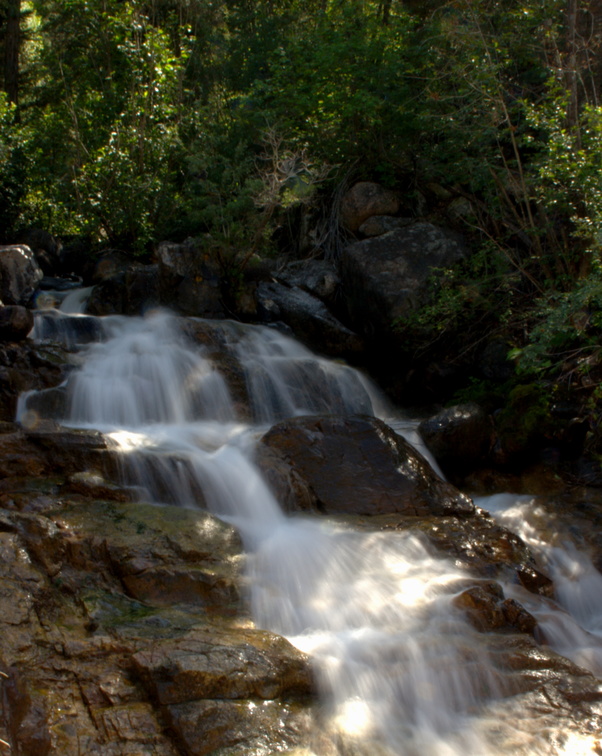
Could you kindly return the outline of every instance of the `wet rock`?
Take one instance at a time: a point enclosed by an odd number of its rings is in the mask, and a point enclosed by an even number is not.
[[[0,466],[0,478],[37,477],[49,472],[49,466],[44,454],[35,446],[28,442],[22,431],[15,426],[13,432],[4,433],[0,434],[0,458],[3,462]]]
[[[18,754],[99,754],[113,756],[148,754],[171,756],[210,742],[212,751],[240,748],[251,742],[268,754],[301,744],[307,736],[313,686],[306,658],[280,637],[252,629],[239,600],[241,545],[235,530],[204,512],[134,503],[98,501],[92,497],[102,490],[86,485],[92,481],[75,472],[42,513],[0,510],[0,562],[3,578],[0,588],[0,669],[10,677],[0,680],[4,692],[0,734]],[[201,574],[214,577],[209,598],[194,586]],[[221,693],[236,699],[212,700],[207,696]],[[193,747],[195,733],[205,733],[205,739]],[[157,690],[167,697],[172,703],[160,704]],[[144,602],[127,593],[144,595]]]
[[[350,231],[355,232],[369,217],[379,215],[395,215],[399,207],[399,197],[394,193],[373,182],[358,182],[343,197],[340,209],[340,216],[341,224]]]
[[[137,653],[132,659],[137,671],[161,705],[178,704],[199,699],[247,699],[272,700],[278,698],[305,698],[313,691],[313,685],[307,657],[282,638],[267,632],[253,630],[239,632],[230,636],[208,635],[192,631],[183,638],[171,640],[157,645],[150,651]]]
[[[310,717],[297,707],[281,702],[268,701],[258,704],[245,701],[202,700],[167,707],[167,719],[183,745],[187,756],[206,756],[219,752],[220,756],[238,756],[242,753],[267,754],[289,752],[301,742],[308,741],[312,725]],[[298,754],[306,753],[304,749]]]
[[[25,339],[33,328],[34,320],[32,312],[24,307],[15,305],[0,307],[0,341],[21,341]]]
[[[404,317],[426,301],[428,294],[427,282],[436,269],[450,267],[465,257],[467,250],[460,236],[423,221],[375,238],[357,242],[346,247],[342,253],[340,267],[347,308],[354,328],[361,334],[368,336],[379,335],[379,340],[391,338],[394,328],[402,326]]]
[[[4,305],[29,305],[33,295],[44,275],[42,270],[36,261],[31,248],[24,244],[0,245],[0,299]]]
[[[334,317],[320,300],[298,287],[290,288],[277,283],[260,283],[257,289],[258,307],[266,322],[277,320],[282,321],[290,327],[297,338],[320,353],[338,357],[360,352],[363,346],[361,339]]]
[[[416,515],[471,515],[474,510],[472,502],[452,486],[438,478],[424,459],[402,438],[396,434],[382,421],[366,416],[339,417],[338,416],[300,417],[275,425],[264,436],[261,443],[275,453],[290,466],[304,483],[308,492],[297,500],[297,507],[304,505],[314,497],[317,511],[325,513],[349,513],[373,515],[394,512]],[[269,464],[259,451],[259,463],[269,468]],[[272,467],[267,474],[277,478],[280,473]]]
[[[285,512],[306,511],[320,511],[320,503],[317,496],[302,474],[299,473],[286,457],[276,448],[265,445],[258,450],[257,461],[272,492]]]
[[[420,435],[447,477],[451,478],[477,466],[486,459],[494,443],[494,431],[493,422],[489,415],[475,403],[467,403],[442,410],[434,416],[420,423],[418,430]]]
[[[0,343],[0,421],[14,421],[16,414],[18,398],[21,393],[34,389],[43,389],[61,383],[68,369],[69,356],[62,347],[55,345],[37,345],[26,341],[18,343],[4,344]]]
[[[114,451],[107,443],[106,439],[100,432],[76,429],[66,429],[62,428],[51,421],[43,421],[25,428],[24,434],[28,447],[38,451],[43,455],[49,470],[59,471],[66,475],[88,470],[98,471],[102,475],[112,479],[118,479],[118,469]]]
[[[533,634],[537,625],[535,618],[530,614],[516,601],[512,599],[505,599],[502,587],[495,583],[485,583],[480,585],[471,587],[465,590],[455,598],[453,602],[455,606],[463,610],[471,624],[478,630],[485,632],[495,631],[520,632]]]
[[[490,633],[487,637],[490,644],[490,652],[500,670],[504,670],[500,683],[503,690],[511,694],[507,697],[492,701],[486,706],[482,729],[483,735],[501,753],[545,754],[550,753],[596,753],[600,746],[600,717],[602,713],[602,694],[594,677],[569,661],[540,646],[527,634]]]
[[[61,513],[58,521],[67,532],[66,540],[70,562],[79,569],[90,569],[93,564],[105,563],[105,569],[117,577],[131,598],[156,606],[190,603],[203,610],[220,607],[229,610],[241,601],[237,584],[241,549],[240,541],[234,530],[205,512],[166,507],[108,501],[88,505],[86,510],[75,507]],[[104,539],[99,542],[95,535],[103,531]]]
[[[109,501],[119,501],[123,502],[134,501],[137,499],[138,492],[130,489],[125,489],[121,486],[111,483],[96,471],[86,470],[81,472],[77,472],[69,475],[67,481],[69,490],[76,493],[79,493],[89,498],[98,499]]]
[[[516,534],[499,524],[484,510],[477,508],[471,517],[433,516],[418,517],[414,515],[398,514],[377,515],[369,518],[358,516],[336,516],[336,522],[342,521],[354,529],[367,530],[410,530],[425,537],[429,547],[440,556],[451,559],[456,567],[465,571],[468,577],[520,584],[533,593],[550,597],[554,594],[552,581],[536,569],[532,552]],[[524,577],[529,574],[533,577],[530,582]]]
[[[551,599],[554,595],[554,585],[552,580],[531,565],[522,565],[517,571],[517,575],[519,583],[530,592],[545,596]]]

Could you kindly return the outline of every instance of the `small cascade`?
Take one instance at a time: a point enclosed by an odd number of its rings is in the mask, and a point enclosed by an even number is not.
[[[68,422],[75,425],[102,428],[137,428],[143,425],[180,423],[197,418],[226,422],[234,419],[231,400],[223,378],[201,354],[194,352],[183,344],[170,316],[158,313],[148,319],[116,318],[109,320],[105,330],[106,341],[91,346],[81,369],[73,377],[70,388],[71,400]]]
[[[309,520],[289,520],[252,554],[250,564],[253,613],[260,625],[276,630],[314,658],[323,690],[328,692],[330,725],[355,744],[353,753],[445,756],[490,752],[485,740],[476,732],[469,714],[490,698],[500,696],[504,688],[480,640],[450,603],[454,588],[465,576],[446,561],[432,555],[421,538],[411,533],[360,533]]]
[[[489,703],[511,693],[491,657],[483,635],[472,628],[452,602],[467,575],[447,560],[433,555],[422,536],[407,532],[354,530],[339,524],[284,515],[253,461],[255,438],[270,423],[305,414],[388,413],[386,402],[362,375],[348,366],[319,358],[290,339],[269,328],[215,323],[222,343],[245,376],[251,412],[243,418],[210,348],[185,336],[179,318],[163,312],[150,313],[144,318],[90,318],[87,330],[71,325],[83,317],[51,312],[42,314],[36,335],[45,339],[49,326],[68,343],[81,347],[80,366],[68,377],[65,425],[102,430],[120,452],[125,480],[154,502],[188,507],[203,506],[239,529],[248,552],[249,597],[257,625],[278,632],[313,657],[327,712],[327,727],[341,750],[328,752],[361,756],[498,756],[546,754],[551,751],[528,746],[509,749],[495,740],[496,729],[482,723],[478,716]],[[568,617],[529,594],[527,608],[539,617],[550,644],[544,611]],[[419,444],[412,423],[390,416],[386,421]],[[571,569],[549,551],[546,566],[570,577]],[[591,618],[586,633],[598,632],[601,615],[584,605],[582,611]],[[24,397],[19,412],[27,414],[29,397]]]
[[[501,524],[519,534],[523,541],[529,545],[540,562],[541,569],[553,580],[555,591],[555,603],[511,585],[506,587],[506,593],[515,597],[538,621],[539,640],[574,662],[598,675],[602,675],[602,574],[597,570],[586,552],[578,550],[567,533],[558,532],[550,533],[549,517],[545,511],[532,497],[507,494],[500,494],[475,500],[478,505],[491,512]]]
[[[69,314],[83,314],[85,311],[86,305],[94,287],[92,286],[74,289],[68,292],[62,300],[60,304],[60,311]]]
[[[327,413],[340,414],[360,413],[372,415],[379,410],[375,405],[379,395],[361,374],[346,365],[319,358],[297,342],[272,329],[264,328],[247,329],[244,336],[234,347],[236,355],[245,372],[255,420],[260,424],[276,422],[283,419],[303,415]]]

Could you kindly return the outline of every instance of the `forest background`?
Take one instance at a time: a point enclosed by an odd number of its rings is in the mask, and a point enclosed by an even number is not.
[[[312,217],[314,246],[306,254],[335,258],[346,233],[336,223],[336,206],[344,189],[357,180],[372,180],[400,193],[406,213],[437,220],[441,206],[456,200],[459,209],[451,222],[468,237],[475,252],[464,265],[439,275],[431,300],[405,325],[409,351],[472,348],[484,334],[499,333],[509,348],[522,387],[534,385],[539,409],[561,394],[586,405],[596,453],[601,454],[602,302],[602,2],[582,0],[411,0],[0,0],[0,50],[3,62],[0,99],[0,243],[14,242],[31,226],[63,238],[86,237],[91,254],[110,246],[144,260],[158,241],[204,235],[217,258],[235,279],[252,257],[281,254],[307,217]],[[516,389],[516,378],[512,387],[472,380],[462,395],[486,400],[491,393]]]

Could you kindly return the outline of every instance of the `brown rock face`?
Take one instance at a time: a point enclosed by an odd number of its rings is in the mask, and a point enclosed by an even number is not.
[[[307,658],[281,637],[252,628],[239,598],[240,540],[233,529],[204,512],[123,502],[104,502],[85,497],[93,490],[85,487],[77,494],[69,493],[72,484],[56,482],[42,498],[33,481],[8,500],[0,498],[0,535],[0,685],[3,696],[0,712],[0,738],[22,756],[75,756],[82,753],[115,756],[248,753],[251,746],[262,754],[281,752],[308,740],[311,722],[313,684]]]
[[[22,392],[33,389],[40,389],[56,385],[63,380],[65,373],[65,366],[67,359],[64,349],[58,345],[34,345],[27,341],[19,343],[0,344],[0,420],[13,421],[16,413],[18,396]]]
[[[309,695],[313,689],[306,656],[295,649],[285,639],[267,633],[253,632],[232,634],[221,637],[215,633],[188,634],[186,638],[172,640],[135,655],[133,661],[138,672],[161,705],[179,704],[200,699],[240,700],[251,699],[271,700],[281,697],[297,698]]]
[[[511,632],[524,632],[532,634],[536,628],[537,622],[519,603],[512,599],[506,599],[500,586],[495,583],[484,583],[486,584],[471,587],[467,589],[454,599],[454,604],[465,611],[468,619],[476,629],[483,631],[501,630]]]
[[[317,511],[330,514],[343,513],[372,515],[396,512],[413,515],[451,515],[466,516],[473,513],[474,507],[470,499],[436,476],[426,461],[405,441],[380,420],[367,416],[340,417],[336,416],[298,417],[274,426],[262,439],[263,445],[287,463],[295,477],[299,494],[296,508],[303,508],[313,499]],[[278,471],[264,455],[263,460],[268,478],[277,483],[283,474],[282,465]],[[303,481],[306,491],[302,492],[299,479]],[[262,464],[261,450],[258,456]]]
[[[358,182],[346,193],[341,204],[341,224],[354,233],[369,217],[379,215],[395,215],[399,208],[399,201],[396,194],[373,182]]]

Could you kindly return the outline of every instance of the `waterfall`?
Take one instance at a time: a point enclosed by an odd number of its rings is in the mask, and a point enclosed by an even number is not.
[[[144,318],[109,317],[94,321],[95,340],[85,336],[78,367],[67,379],[68,413],[62,424],[102,430],[121,452],[126,483],[144,490],[147,498],[160,503],[190,507],[202,505],[239,529],[247,550],[249,598],[257,625],[283,635],[313,658],[331,729],[348,742],[342,752],[366,756],[448,756],[552,753],[532,744],[507,750],[480,714],[492,701],[510,693],[489,653],[483,635],[472,628],[452,602],[467,575],[450,561],[435,555],[418,533],[390,531],[357,531],[329,521],[285,516],[252,459],[257,433],[283,418],[322,413],[356,413],[380,415],[399,432],[420,444],[412,424],[392,414],[386,402],[364,376],[346,365],[318,358],[293,340],[271,329],[227,323],[216,325],[223,346],[237,359],[245,378],[252,418],[242,417],[210,347],[192,343],[184,336],[177,317],[158,311]],[[36,330],[39,338],[50,332],[73,346],[78,334],[68,315],[44,314]],[[585,616],[586,635],[600,630],[602,613],[590,607],[574,608],[571,590],[566,590],[565,606]],[[551,604],[529,594],[525,603],[545,627],[546,642],[552,643],[552,631],[545,623],[545,612],[556,614]],[[566,567],[549,551],[547,566],[561,574]],[[602,595],[596,575],[590,585]],[[27,413],[27,397],[19,410]]]

